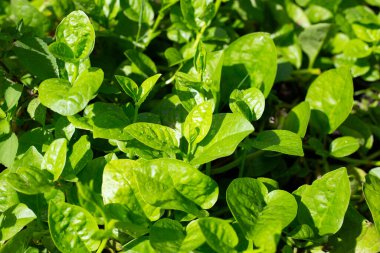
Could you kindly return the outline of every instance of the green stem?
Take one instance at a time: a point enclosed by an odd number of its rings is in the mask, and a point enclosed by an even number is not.
[[[193,45],[193,49],[196,49],[207,27],[205,24],[204,26],[202,26],[201,30],[198,32],[195,40]]]
[[[380,157],[380,150],[377,151],[373,153],[367,157],[367,160],[372,160],[378,157],[379,155]]]
[[[148,37],[144,45],[144,48],[148,47],[148,46],[152,40],[152,37],[155,32],[157,29],[160,23],[165,16],[165,11],[161,10],[160,10],[158,15],[152,28],[152,29],[149,30],[147,34]]]
[[[137,120],[139,108],[139,105],[135,104],[134,111],[133,123],[135,123]]]
[[[108,239],[103,239],[101,242],[101,243],[97,251],[95,252],[98,253],[102,253],[105,248],[108,241]]]
[[[244,176],[245,163],[247,154],[247,152],[245,149],[243,152],[242,158],[243,157],[242,161],[241,162],[239,170],[239,174],[238,176],[239,178]]]
[[[226,164],[226,165],[215,169],[211,171],[211,173],[212,175],[221,174],[226,172],[238,166],[242,163],[243,160],[251,160],[261,155],[261,154],[265,152],[263,150],[259,150],[255,152],[247,155],[246,157],[242,156],[238,158],[230,163]]]
[[[355,166],[362,165],[378,165],[380,162],[380,161],[376,161],[362,160],[356,159],[345,157],[340,158],[334,157],[330,157],[336,160],[345,161],[343,162],[351,163],[353,165],[357,165]]]
[[[143,12],[145,5],[145,1],[143,0],[141,4],[141,6],[139,16],[138,29],[135,42],[136,42],[135,46],[135,48],[138,43],[138,41],[140,37],[141,30],[142,24],[142,20]]]
[[[211,174],[211,162],[208,162],[206,165],[206,175],[210,176]]]

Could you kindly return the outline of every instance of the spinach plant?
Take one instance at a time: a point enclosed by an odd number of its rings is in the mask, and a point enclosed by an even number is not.
[[[380,76],[379,56],[380,21],[378,0],[327,1],[313,0],[234,1],[222,0],[103,0],[99,1],[79,0],[7,0],[0,3],[0,253],[19,252],[141,252],[146,253],[227,252],[334,252],[380,252],[380,162],[379,158]]]

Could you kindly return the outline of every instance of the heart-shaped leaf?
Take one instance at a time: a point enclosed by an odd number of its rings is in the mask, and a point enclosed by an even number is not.
[[[97,68],[90,68],[90,69],[83,71],[78,77],[72,85],[67,80],[56,78],[44,80],[39,87],[39,99],[43,105],[64,116],[73,115],[84,109],[88,103],[96,94],[102,83],[104,75],[102,70]]]

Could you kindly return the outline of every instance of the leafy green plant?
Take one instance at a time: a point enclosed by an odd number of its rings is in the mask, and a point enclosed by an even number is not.
[[[377,13],[380,4],[378,0],[354,1],[281,0],[267,1],[111,0],[95,1],[81,0],[43,1],[11,0],[0,3],[0,253],[17,252],[227,252],[334,252],[380,252],[380,179],[379,164],[380,71],[379,58],[380,18]]]

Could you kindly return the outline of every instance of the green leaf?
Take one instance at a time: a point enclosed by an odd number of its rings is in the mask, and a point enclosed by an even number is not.
[[[275,252],[281,231],[296,217],[297,211],[297,204],[294,197],[290,193],[280,190],[274,190],[269,193],[264,184],[257,179],[247,178],[242,178],[233,180],[227,190],[227,202],[230,209],[235,218],[238,222],[246,238],[253,241],[256,246],[261,248],[265,252]]]
[[[150,242],[149,237],[141,236],[143,237],[140,237],[127,243],[123,248],[122,253],[137,253],[141,252],[148,253],[156,253],[156,251],[152,246]]]
[[[265,108],[265,97],[259,89],[253,87],[246,90],[240,90],[236,89],[231,93],[229,105],[232,112],[237,113],[241,113],[250,121],[255,121],[261,118]]]
[[[30,33],[35,34],[42,37],[49,28],[50,24],[49,19],[32,4],[26,0],[11,0],[11,12],[15,18],[17,23],[22,19],[23,26],[23,30]]]
[[[0,173],[0,213],[4,212],[9,208],[14,205],[18,204],[19,202],[18,194],[17,193],[9,183],[7,180],[7,175],[8,175],[10,171],[9,170],[5,170]]]
[[[14,236],[4,244],[2,246],[0,249],[0,253],[10,253],[8,252],[17,253],[25,253],[26,248],[27,249],[31,239],[32,239],[32,231],[30,230],[22,230]]]
[[[63,42],[55,42],[50,45],[49,46],[49,50],[52,55],[61,60],[66,62],[70,62],[75,61],[75,58],[74,53],[70,47],[66,44]]]
[[[166,49],[164,54],[166,59],[167,59],[169,67],[171,67],[180,63],[184,61],[182,54],[175,48],[173,47],[171,47]]]
[[[141,22],[145,24],[151,25],[153,22],[154,16],[154,12],[152,7],[149,2],[150,1],[144,0],[128,0],[128,5],[127,9],[123,12],[128,18],[136,22]]]
[[[253,140],[252,146],[258,149],[278,152],[285,154],[299,156],[304,156],[302,145],[302,141],[299,135],[289,131],[285,130],[269,130],[260,132],[258,136]]]
[[[24,203],[20,203],[8,209],[3,213],[0,214],[0,241],[5,241],[11,238],[24,228],[28,224],[36,218],[36,216]]]
[[[185,120],[188,113],[187,111],[181,103],[177,95],[171,94],[170,94],[160,101],[157,106],[153,109],[153,112],[159,115],[161,119],[163,125],[165,125],[177,130],[180,132],[182,132],[181,130],[182,124]]]
[[[202,79],[204,83],[210,90],[213,96],[215,103],[215,107],[218,107],[221,101],[220,87],[224,57],[224,52],[225,51],[221,50],[220,51],[208,52],[207,54],[206,61],[206,65],[204,70],[202,74]]]
[[[139,88],[138,93],[138,99],[136,105],[139,106],[145,101],[151,91],[158,80],[161,76],[161,74],[157,74],[148,78],[143,82]]]
[[[291,131],[298,134],[302,139],[305,136],[310,117],[310,106],[308,102],[305,101],[292,108],[292,109],[287,116],[284,123],[283,129]]]
[[[75,62],[85,59],[89,56],[92,51],[94,47],[95,41],[95,32],[93,27],[89,19],[86,14],[82,11],[78,10],[72,12],[61,21],[56,30],[56,42],[52,43],[49,47],[50,51],[58,58],[64,61]]]
[[[199,226],[198,221],[199,220],[194,220],[189,223],[186,228],[186,236],[182,242],[181,249],[181,251],[185,252],[189,252],[192,251],[200,246],[206,242],[206,239]]]
[[[26,152],[29,148],[33,146],[40,152],[41,152],[47,148],[54,139],[52,133],[45,128],[39,127],[32,129],[25,132],[19,137],[19,147],[17,153],[22,154]]]
[[[376,253],[380,251],[380,236],[373,223],[370,222],[363,217],[350,205],[345,215],[344,222],[342,228],[335,234],[329,238],[329,245],[331,245],[331,251],[329,252],[336,253],[356,253],[354,252]]]
[[[195,168],[185,162],[173,159],[156,159],[142,162],[140,168],[133,170],[138,184],[141,195],[146,202],[152,205],[166,209],[180,210],[196,216],[204,216],[206,212],[198,208],[209,209],[214,205],[218,196],[218,186],[214,180],[200,172]]]
[[[367,204],[368,204],[370,210],[378,232],[379,232],[380,235],[380,209],[379,200],[378,202],[380,195],[380,168],[375,168],[370,170],[366,177],[366,180],[363,186],[363,189]]]
[[[1,138],[0,141],[0,164],[2,164],[7,167],[10,167],[15,159],[19,144],[16,134],[12,133],[12,134],[8,136],[5,138]]]
[[[334,64],[337,68],[346,67],[350,68],[352,76],[355,77],[362,76],[369,72],[371,68],[371,64],[369,60],[366,58],[356,59],[358,58],[348,57],[343,54],[338,54],[334,59]]]
[[[325,72],[315,79],[309,88],[306,97],[306,101],[309,102],[311,110],[311,123],[313,127],[323,132],[333,133],[345,120],[351,112],[353,105],[353,84],[351,76],[347,68],[339,68],[337,69],[333,69]],[[334,86],[330,84],[334,82]]]
[[[120,204],[121,208],[114,205],[108,210],[119,211],[115,209],[121,209],[126,217],[122,219],[120,226],[129,233],[137,237],[142,235],[148,232],[149,220],[157,220],[160,216],[160,209],[147,203],[143,200],[142,195],[138,189],[138,185],[134,177],[134,168],[140,168],[140,165],[137,161],[123,159],[121,160],[115,160],[108,162],[104,169],[102,184],[102,193],[104,204]]]
[[[36,99],[31,100],[29,104],[28,105],[27,110],[29,114],[32,119],[38,122],[42,125],[45,125],[46,113],[46,107],[42,106],[38,98],[34,98]]]
[[[344,136],[346,137],[340,137],[333,140],[330,145],[330,154],[335,157],[343,157],[348,156],[354,153],[359,149],[360,145],[359,140],[356,138],[348,136]]]
[[[31,167],[40,168],[43,160],[43,157],[39,152],[34,146],[31,146],[26,152],[21,155],[18,156],[15,160],[11,167],[11,170],[12,172],[17,169],[21,167]]]
[[[86,119],[86,122],[92,126],[93,136],[95,138],[99,138],[121,140],[127,140],[132,137],[126,132],[125,127],[129,125],[132,122],[126,114],[125,109],[121,105],[110,103],[96,102],[88,106],[87,106],[84,112],[85,116],[81,119]]]
[[[188,25],[196,31],[203,27],[208,25],[212,19],[214,15],[215,11],[215,9],[213,1],[201,0],[189,1],[191,0],[181,0],[180,3],[182,13],[183,17],[187,24]]]
[[[44,193],[45,191],[50,190],[52,186],[49,180],[49,174],[45,171],[38,168],[32,167],[21,167],[14,170],[7,175],[7,180],[10,185],[17,191],[28,195],[32,195],[40,193]]]
[[[364,24],[354,23],[353,25],[352,23],[352,28],[356,36],[360,39],[367,42],[374,43],[380,40],[380,24]]]
[[[0,119],[0,139],[3,139],[3,137],[9,134],[10,132],[11,134],[11,129],[10,122],[6,119]]]
[[[23,86],[17,83],[11,83],[13,82],[5,83],[7,82],[3,83],[2,84],[1,91],[4,92],[3,97],[3,98],[5,101],[6,106],[7,110],[5,111],[8,111],[15,107],[17,105],[20,98],[23,90]],[[8,81],[7,78],[5,81]],[[0,79],[3,82],[5,82],[2,80]]]
[[[157,69],[155,63],[146,55],[142,53],[132,49],[125,51],[125,54],[128,58],[137,68],[146,79],[150,76],[152,76],[157,73]]]
[[[189,113],[183,125],[182,131],[184,136],[190,145],[194,144],[195,145],[204,139],[210,129],[212,121],[213,106],[214,106],[212,101],[207,101],[202,103],[195,106]]]
[[[91,144],[88,139],[88,136],[84,135],[79,138],[79,139],[68,151],[66,163],[64,169],[62,173],[62,177],[68,180],[72,179],[85,167],[88,162],[92,160],[93,154],[92,150],[91,149]]]
[[[176,74],[175,92],[179,98],[184,108],[189,112],[197,105],[205,101],[205,97],[206,95],[203,87],[203,83],[190,74],[180,72]]]
[[[303,51],[308,55],[309,59],[309,65],[310,69],[313,66],[316,59],[321,49],[324,44],[330,29],[331,25],[331,24],[330,24],[321,23],[310,26],[300,33],[299,38],[300,44]]]
[[[252,133],[254,129],[251,123],[247,120],[240,114],[228,113],[226,114],[217,114],[213,115],[212,124],[210,130],[204,139],[199,143],[193,159],[191,160],[191,164],[197,165],[198,164],[203,164],[214,160],[218,158],[224,157],[232,154],[236,149],[239,143],[251,133]]]
[[[59,69],[55,58],[49,51],[47,44],[41,39],[36,37],[30,38],[26,37],[19,40],[14,43],[14,51],[24,67],[27,69],[40,80],[46,80],[44,79],[59,77]]]
[[[238,252],[234,248],[238,245],[238,238],[236,233],[233,228],[228,222],[228,221],[217,218],[211,217],[206,218],[200,218],[197,222],[208,244],[211,248],[217,252],[226,253],[231,253]]]
[[[242,82],[246,88],[253,87],[260,89],[266,98],[267,97],[273,85],[275,79],[277,68],[277,59],[276,48],[268,33],[252,33],[241,37],[230,44],[224,52],[224,66],[222,74],[223,85],[221,90],[228,93],[221,97],[228,97],[230,92]]]
[[[319,179],[315,180],[312,185],[306,188],[301,194],[301,201],[298,219],[302,224],[307,224],[314,228],[319,235],[322,236],[336,233],[341,227],[343,223],[345,213],[348,207],[351,192],[349,179],[345,168],[341,168],[327,173]]]
[[[65,166],[66,162],[67,144],[67,140],[62,138],[61,139],[57,139],[52,142],[47,150],[45,154],[41,165],[41,169],[49,171],[53,176],[53,181],[57,181],[61,174]]]
[[[380,1],[378,0],[365,0],[365,2],[373,6],[377,6],[380,7]]]
[[[132,98],[135,103],[137,102],[139,98],[138,93],[139,93],[139,89],[136,83],[131,79],[127,77],[123,76],[116,75],[115,77],[118,82],[122,88],[125,93]]]
[[[81,207],[62,202],[57,202],[51,201],[49,205],[48,220],[50,233],[54,243],[59,250],[64,253],[74,252],[88,252],[95,251],[99,246],[100,242],[91,238],[93,234],[99,230],[95,218],[87,211]]]
[[[151,244],[153,248],[157,250],[157,252],[169,253],[173,253],[184,252],[180,250],[182,243],[185,238],[184,230],[181,224],[177,221],[166,218],[163,218],[158,221],[151,227],[149,239]]]
[[[357,39],[353,39],[348,42],[344,48],[343,52],[346,56],[350,57],[359,58],[363,58],[369,56],[372,52],[372,51],[368,45],[369,44],[367,44],[361,40]]]
[[[73,115],[84,109],[88,103],[96,94],[103,81],[104,74],[102,70],[97,68],[90,68],[90,69],[83,71],[75,81],[72,86],[67,80],[55,78],[46,80],[41,83],[39,87],[39,98],[42,104],[54,111],[64,116]]]
[[[152,148],[168,152],[177,152],[179,145],[176,131],[168,127],[159,124],[139,122],[140,123],[135,123],[127,126],[124,130],[136,139],[142,143]]]
[[[65,138],[70,141],[73,136],[75,131],[75,127],[74,126],[67,118],[68,117],[61,117],[55,122],[54,126],[55,134],[55,138]]]

